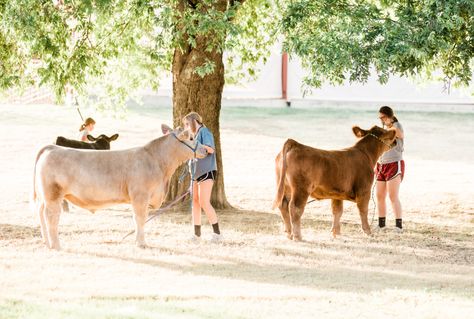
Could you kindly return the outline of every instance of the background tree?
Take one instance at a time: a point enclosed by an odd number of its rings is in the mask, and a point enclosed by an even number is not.
[[[228,82],[234,82],[245,76],[255,76],[255,63],[266,57],[272,44],[275,40],[277,23],[274,12],[279,12],[272,0],[146,0],[0,0],[0,84],[3,89],[15,86],[27,86],[35,83],[52,87],[60,101],[64,95],[66,86],[73,86],[81,95],[83,100],[92,94],[98,96],[101,109],[115,108],[122,105],[135,89],[146,87],[156,89],[163,74],[172,71],[173,79],[173,125],[180,125],[180,119],[190,111],[197,111],[214,134],[217,150],[218,176],[211,199],[216,208],[229,207],[224,190],[223,169],[220,145],[219,118],[222,92],[226,75]],[[169,190],[171,198],[181,191],[175,177]],[[227,62],[228,72],[224,71],[224,58]]]
[[[375,73],[381,83],[386,83],[392,73],[402,76],[424,75],[428,78],[439,77],[450,83],[466,85],[472,81],[474,50],[474,0],[383,0],[379,1],[369,0],[296,0],[290,2],[283,18],[286,50],[301,57],[303,65],[310,71],[305,80],[309,87],[319,87],[324,80],[333,83],[341,83],[346,80],[352,81],[365,82],[371,73]]]

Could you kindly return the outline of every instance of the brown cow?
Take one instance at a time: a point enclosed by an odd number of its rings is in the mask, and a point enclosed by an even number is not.
[[[273,206],[279,208],[288,238],[296,240],[301,240],[300,220],[309,196],[319,200],[324,199],[331,199],[333,216],[332,236],[340,235],[340,218],[343,212],[343,200],[349,200],[357,203],[364,232],[370,236],[371,232],[367,217],[372,184],[374,179],[374,167],[379,157],[386,151],[395,145],[395,131],[388,131],[374,125],[370,130],[364,130],[356,126],[352,130],[360,140],[353,146],[345,149],[328,151],[314,148],[301,144],[291,139],[286,141],[281,152],[276,157],[277,194]]]
[[[173,173],[180,164],[194,157],[202,158],[207,154],[204,147],[191,139],[190,132],[179,128],[174,130],[162,124],[162,130],[166,135],[154,140],[143,146],[124,150],[112,151],[70,149],[52,145],[47,146],[40,150],[36,158],[34,175],[33,198],[36,210],[40,218],[42,236],[45,243],[49,248],[59,249],[58,226],[62,200],[66,199],[75,205],[89,210],[93,212],[98,209],[122,203],[131,203],[133,207],[136,230],[136,244],[141,247],[145,247],[144,232],[144,226],[148,213],[148,207],[159,208],[164,200],[166,194],[168,183]]]

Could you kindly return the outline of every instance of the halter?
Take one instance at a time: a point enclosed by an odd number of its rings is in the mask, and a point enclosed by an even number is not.
[[[185,142],[181,140],[177,137],[175,133],[171,133],[171,135],[173,135],[179,142],[183,144],[190,149],[191,149],[194,155],[195,158],[196,156],[196,151],[198,147],[198,143],[196,143],[196,146],[194,148],[189,145]]]
[[[375,135],[371,133],[366,134],[372,136],[375,138],[379,141],[384,144],[391,149],[392,147],[392,146],[381,139]]]

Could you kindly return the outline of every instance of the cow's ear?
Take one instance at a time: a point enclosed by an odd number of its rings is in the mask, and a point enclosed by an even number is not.
[[[353,130],[354,135],[359,138],[361,138],[365,136],[366,134],[367,136],[368,131],[364,130],[357,126],[353,126],[352,130]]]
[[[390,130],[388,130],[385,136],[389,139],[391,140],[395,139],[396,133],[396,131],[392,129]]]
[[[96,141],[96,137],[95,139],[92,135],[87,135],[87,139],[90,141]]]
[[[119,134],[115,134],[113,135],[108,139],[111,141],[112,141],[116,140],[119,136]]]
[[[185,131],[180,132],[178,136],[177,136],[179,140],[183,141],[185,140],[189,140],[191,136],[191,133],[187,130],[183,130]]]
[[[169,126],[165,124],[161,124],[161,128],[162,132],[164,135],[169,134],[172,130]]]

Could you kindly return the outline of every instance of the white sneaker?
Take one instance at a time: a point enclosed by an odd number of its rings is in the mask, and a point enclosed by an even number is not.
[[[395,227],[394,230],[395,233],[402,234],[403,232],[403,228]]]
[[[372,231],[373,233],[377,233],[386,232],[387,228],[386,226],[382,227],[378,226],[380,225],[375,225],[377,226],[373,227]]]
[[[222,234],[213,233],[210,239],[210,242],[216,243],[221,242],[223,241],[223,237]]]
[[[194,234],[193,235],[189,237],[187,241],[189,242],[196,243],[200,242],[201,238],[201,237]]]

